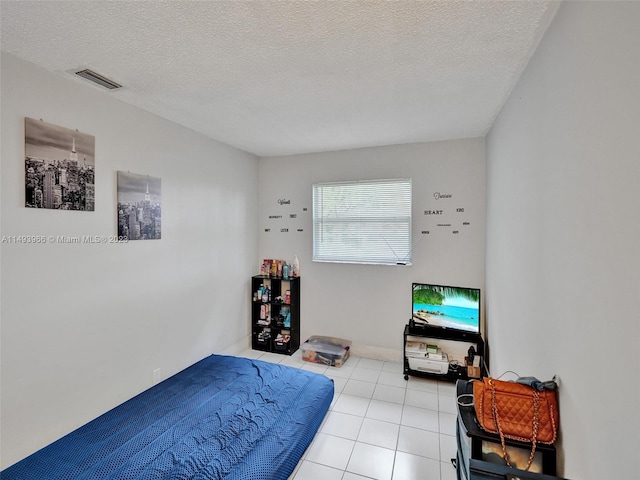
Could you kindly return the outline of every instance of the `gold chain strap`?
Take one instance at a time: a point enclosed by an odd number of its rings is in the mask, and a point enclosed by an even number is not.
[[[529,470],[533,462],[536,449],[539,426],[539,392],[533,388],[533,399],[534,415],[533,419],[532,448],[525,470]],[[492,396],[492,411],[496,427],[500,436],[503,454],[506,463],[509,467],[514,468],[512,467],[508,453],[506,449],[505,438],[501,428],[496,401],[496,393],[493,378],[490,378],[488,381],[491,388]]]

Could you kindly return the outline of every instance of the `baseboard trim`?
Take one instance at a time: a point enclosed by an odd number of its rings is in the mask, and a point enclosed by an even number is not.
[[[237,356],[244,352],[252,347],[251,342],[252,338],[250,334],[240,339],[240,340],[235,343],[222,350],[221,354],[233,356]]]
[[[350,350],[351,355],[361,357],[390,362],[403,362],[403,352],[395,349],[365,345],[364,344],[352,343]]]
[[[352,343],[350,350],[350,355],[389,362],[403,362],[403,352],[399,350],[381,347],[378,347],[355,343]],[[238,356],[247,350],[252,348],[251,341],[251,335],[247,335],[235,343],[225,348],[219,353],[226,355]]]

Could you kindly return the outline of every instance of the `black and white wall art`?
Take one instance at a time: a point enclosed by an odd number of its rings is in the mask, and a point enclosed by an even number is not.
[[[161,179],[145,175],[136,174],[128,172],[117,171],[117,189],[118,203],[117,207],[118,219],[118,236],[133,240],[161,239]]]
[[[91,135],[31,118],[25,118],[25,207],[64,210],[95,211],[95,137]]]

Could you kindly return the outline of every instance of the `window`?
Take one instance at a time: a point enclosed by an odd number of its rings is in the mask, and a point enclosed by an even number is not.
[[[313,184],[313,261],[323,262],[407,265],[411,264],[411,200],[412,196],[411,179],[393,179],[332,183]]]

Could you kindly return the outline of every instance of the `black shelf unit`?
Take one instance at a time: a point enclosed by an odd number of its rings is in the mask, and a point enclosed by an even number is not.
[[[485,352],[485,343],[480,334],[476,333],[418,324],[411,320],[405,327],[403,339],[403,357],[404,367],[403,371],[405,380],[408,380],[409,375],[448,381],[455,382],[461,379],[465,380],[469,378],[467,374],[467,367],[463,364],[457,365],[450,363],[447,374],[439,373],[432,373],[411,369],[406,352],[407,337],[417,337],[427,339],[434,339],[456,341],[470,344],[474,347],[475,355],[481,357],[480,371],[482,376],[486,375],[487,363]]]
[[[531,471],[525,472],[516,468],[507,467],[503,457],[501,441],[499,435],[486,432],[480,425],[477,419],[471,395],[473,391],[473,381],[461,380],[456,383],[456,394],[458,399],[458,414],[456,428],[457,450],[456,467],[458,480],[478,480],[488,478],[508,478],[498,475],[507,472],[517,478],[543,480],[552,479],[556,473],[556,450],[554,445],[542,444],[538,443]],[[520,461],[514,466],[525,467],[531,451],[531,443],[505,439],[505,443],[512,462]]]
[[[300,345],[300,277],[287,278],[258,275],[252,277],[251,283],[252,289],[251,327],[252,335],[252,349],[257,350],[290,355],[297,351]],[[256,293],[261,286],[269,288],[271,292],[270,299],[264,302],[262,298],[256,298]],[[290,318],[290,326],[285,326],[284,321],[288,311]],[[289,340],[284,342],[278,340],[280,334],[288,336]],[[261,320],[261,311],[265,311],[265,315],[269,320],[269,324],[264,324],[267,319]]]

